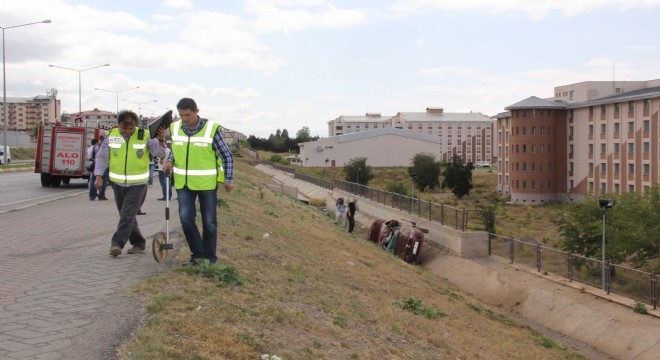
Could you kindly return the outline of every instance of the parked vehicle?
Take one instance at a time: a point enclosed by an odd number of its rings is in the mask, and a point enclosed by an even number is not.
[[[88,162],[86,151],[94,138],[98,139],[106,132],[95,123],[95,127],[82,126],[46,125],[40,125],[37,140],[37,149],[35,163],[35,173],[41,174],[41,183],[43,187],[59,187],[61,183],[68,184],[71,179],[79,178],[88,179],[90,175],[86,168]]]
[[[6,146],[0,145],[0,165],[9,165],[11,162],[11,150],[10,146]],[[7,154],[7,164],[4,164],[4,158],[5,151]]]
[[[476,167],[489,167],[492,165],[487,161],[479,161],[481,162],[477,162]]]

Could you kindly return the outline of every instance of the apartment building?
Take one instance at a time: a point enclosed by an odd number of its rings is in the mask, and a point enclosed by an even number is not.
[[[386,128],[392,128],[432,136],[436,138],[438,149],[432,153],[442,154],[440,158],[446,160],[455,155],[460,155],[465,162],[487,161],[492,162],[497,158],[497,148],[494,138],[494,120],[482,113],[448,113],[441,107],[428,107],[425,112],[400,112],[393,116],[382,116],[377,113],[368,113],[364,116],[341,116],[329,122],[329,137]]]
[[[55,123],[59,118],[61,110],[60,100],[56,99],[56,95],[43,95],[31,97],[7,97],[7,124],[8,130],[29,131],[39,122],[50,123]],[[2,122],[4,124],[4,107],[3,100],[0,96],[0,104],[3,108],[3,110],[0,110]]]
[[[509,111],[497,115],[496,129],[499,148],[497,191],[510,194],[512,203],[539,204],[549,201],[579,201],[589,194],[600,195],[608,193],[643,192],[660,182],[660,148],[659,144],[660,80],[626,82],[586,82],[555,87],[555,98],[545,99],[531,97],[505,108]]]

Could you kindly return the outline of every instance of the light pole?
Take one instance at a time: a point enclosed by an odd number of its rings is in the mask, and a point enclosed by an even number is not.
[[[45,23],[50,23],[52,20],[44,20],[42,21],[29,23],[11,26],[5,27],[0,27],[2,30],[2,42],[3,64],[3,112],[4,116],[3,123],[4,130],[3,134],[3,140],[4,144],[3,146],[7,147],[7,134],[8,128],[7,121],[8,117],[7,110],[6,74],[5,51],[5,30],[8,29],[36,24]],[[8,152],[3,150],[3,164],[7,163]]]
[[[91,67],[83,69],[76,69],[65,67],[49,64],[49,67],[59,68],[78,72],[79,78],[79,113],[82,113],[81,106],[82,102],[81,97],[81,73],[84,71],[91,70],[97,68],[106,66],[110,66],[110,64],[104,64]]]
[[[157,100],[153,100],[144,102],[134,102],[126,99],[122,99],[122,101],[124,101],[138,105],[138,116],[140,119],[141,115],[141,105],[151,103],[157,102]]]
[[[606,290],[606,286],[605,282],[606,276],[606,237],[605,228],[606,220],[605,216],[606,210],[611,208],[614,206],[615,200],[605,199],[599,199],[599,205],[602,212],[602,277],[601,282],[602,286],[602,290]]]
[[[111,92],[116,94],[116,113],[118,116],[118,103],[119,99],[118,95],[119,93],[140,88],[141,87],[137,86],[135,87],[117,91],[112,90],[108,90],[99,88],[95,88],[95,90],[102,91]]]
[[[410,212],[412,212],[413,203],[414,189],[414,183],[417,178],[417,176],[415,173],[411,173],[411,185],[410,208]]]

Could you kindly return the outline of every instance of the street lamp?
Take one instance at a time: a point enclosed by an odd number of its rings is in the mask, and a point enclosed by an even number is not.
[[[112,90],[108,90],[99,88],[95,88],[95,90],[102,91],[111,92],[116,94],[116,112],[117,116],[119,112],[118,109],[118,100],[119,102],[118,93],[141,88],[138,86],[135,87],[117,91]]]
[[[410,206],[410,211],[412,211],[413,204],[414,188],[414,183],[417,179],[417,175],[414,173],[412,173],[410,174],[411,178],[411,187]]]
[[[6,80],[6,75],[5,52],[5,30],[8,29],[36,24],[45,23],[50,23],[52,20],[45,20],[41,21],[5,27],[0,27],[2,30],[2,42],[3,64],[3,112],[4,116],[3,123],[4,128],[3,137],[4,146],[7,147],[7,133],[8,129],[7,122],[8,117],[7,110],[7,103]],[[7,164],[8,151],[3,151],[3,164]]]
[[[141,113],[141,105],[150,103],[157,102],[157,100],[153,100],[144,102],[134,102],[126,99],[122,99],[122,101],[124,101],[138,105],[138,116],[140,119]]]
[[[105,64],[83,69],[76,69],[65,67],[49,64],[49,67],[59,68],[78,72],[79,76],[79,113],[82,113],[81,98],[81,73],[84,71],[91,70],[97,68],[106,66],[110,66],[110,64]]]
[[[601,281],[602,285],[602,290],[606,290],[606,286],[605,282],[606,276],[606,238],[605,227],[606,221],[605,214],[607,209],[611,209],[615,204],[615,200],[605,199],[599,199],[599,205],[602,212],[602,277]]]

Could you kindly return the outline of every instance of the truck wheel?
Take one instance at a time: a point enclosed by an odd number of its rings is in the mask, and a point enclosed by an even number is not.
[[[50,185],[51,175],[42,173],[41,176],[41,181],[42,187],[49,187]]]
[[[62,179],[62,183],[64,184],[68,184],[70,183],[70,179],[72,178],[69,177],[63,177]]]
[[[62,179],[62,177],[60,176],[51,176],[50,182],[50,186],[55,187],[60,187]]]

